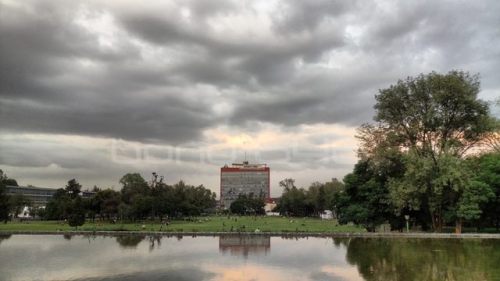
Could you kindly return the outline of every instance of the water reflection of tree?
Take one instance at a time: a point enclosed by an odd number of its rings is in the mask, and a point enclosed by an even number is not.
[[[156,248],[156,247],[160,248],[161,244],[161,238],[163,238],[159,235],[151,235],[153,236],[149,236],[149,250],[150,252]]]
[[[450,281],[487,280],[497,280],[500,270],[498,266],[500,262],[500,242],[493,240],[423,239],[363,239],[343,239],[338,241],[347,246],[346,260],[352,265],[356,265],[361,275],[367,280],[446,280]]]
[[[4,234],[0,235],[0,245],[2,241],[5,240],[9,239],[11,236],[12,235],[2,235]]]
[[[146,238],[145,236],[141,235],[121,235],[116,237],[116,242],[123,248],[136,248],[138,244]]]
[[[159,235],[152,235],[148,236],[140,235],[121,235],[116,237],[116,240],[121,247],[124,248],[137,248],[137,245],[141,242],[147,238],[147,240],[149,244],[149,251],[151,251],[161,246],[161,241],[162,237]]]

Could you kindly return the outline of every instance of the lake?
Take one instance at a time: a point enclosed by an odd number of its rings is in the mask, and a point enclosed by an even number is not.
[[[0,237],[0,280],[146,280],[150,281],[159,280],[185,281],[198,280],[287,280],[433,280],[500,280],[500,240],[476,239],[466,239],[344,238],[288,238],[261,236],[237,236],[201,237],[181,236],[175,237],[155,236],[79,236],[45,235],[13,235]]]

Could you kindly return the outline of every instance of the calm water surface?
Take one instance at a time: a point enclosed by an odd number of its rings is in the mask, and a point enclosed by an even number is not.
[[[275,237],[251,236],[196,237],[104,236],[63,236],[53,235],[39,236],[16,235],[12,236],[0,236],[0,280],[142,280],[146,281],[165,280],[180,281],[203,280],[287,280],[455,280],[500,280],[500,240],[412,239],[347,239],[313,238],[290,239]]]

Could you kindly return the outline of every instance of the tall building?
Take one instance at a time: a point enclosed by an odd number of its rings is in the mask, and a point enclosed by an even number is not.
[[[221,168],[221,183],[220,188],[221,204],[221,208],[228,209],[233,201],[237,199],[239,195],[247,195],[252,194],[267,199],[270,197],[270,168],[265,164],[250,164],[247,160],[242,163],[233,163],[231,167],[226,165]]]

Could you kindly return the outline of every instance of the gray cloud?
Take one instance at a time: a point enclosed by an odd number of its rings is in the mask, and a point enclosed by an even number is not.
[[[496,1],[436,3],[432,1],[376,2],[342,1],[279,1],[275,2],[205,1],[163,2],[139,6],[111,2],[104,4],[97,1],[24,1],[0,1],[0,123],[3,135],[34,133],[85,136],[93,138],[121,139],[141,143],[204,149],[209,143],[205,131],[224,125],[240,132],[258,133],[261,127],[255,124],[268,124],[301,134],[300,125],[324,124],[354,126],[371,120],[375,93],[401,78],[435,70],[443,72],[457,68],[481,74],[483,91],[480,97],[490,100],[500,95],[500,83],[497,76],[500,69],[500,5]],[[111,168],[103,167],[99,150],[89,149],[87,158],[77,153],[65,154],[56,147],[44,147],[45,143],[7,143],[0,143],[0,164],[20,171],[22,167],[43,168],[53,164],[68,170],[85,170],[89,179],[92,174],[102,178]],[[304,167],[326,167],[316,156],[295,158],[292,169],[277,159],[282,152],[266,148],[262,153],[282,171]],[[196,177],[194,173],[184,173],[182,169],[192,170],[200,152],[184,153],[186,164],[168,167],[185,176]],[[325,136],[311,136],[311,145],[302,149],[321,154]],[[119,166],[113,173],[122,172],[134,166]],[[35,156],[25,160],[23,150]],[[85,159],[76,165],[71,157]],[[47,150],[39,154],[29,147]],[[337,163],[333,168],[343,168],[346,163]],[[211,167],[204,167],[201,173],[206,175]],[[155,167],[147,164],[144,170]]]
[[[278,15],[275,19],[275,26],[278,32],[293,33],[307,31],[312,32],[324,21],[348,15],[354,8],[358,9],[357,4],[358,1],[333,1],[325,0],[308,2],[310,1],[296,1],[280,2]]]

